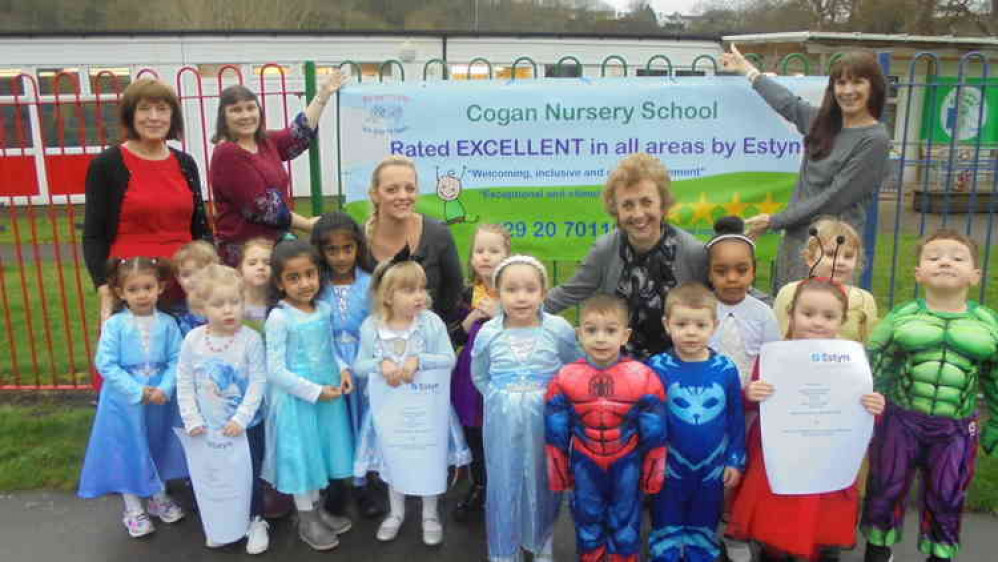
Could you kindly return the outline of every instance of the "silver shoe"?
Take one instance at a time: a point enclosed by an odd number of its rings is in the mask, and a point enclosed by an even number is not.
[[[341,535],[349,531],[352,527],[352,522],[348,517],[335,515],[328,512],[319,506],[316,510],[322,523],[330,529],[337,535]]]
[[[333,549],[337,547],[339,543],[336,533],[324,524],[319,515],[317,510],[311,510],[309,511],[298,511],[298,531],[300,539],[316,551],[324,551]]]

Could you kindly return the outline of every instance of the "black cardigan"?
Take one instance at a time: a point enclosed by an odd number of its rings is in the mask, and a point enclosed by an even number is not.
[[[106,265],[112,245],[116,238],[122,204],[130,179],[130,173],[125,165],[120,146],[116,145],[106,150],[91,161],[88,169],[85,187],[85,216],[82,243],[85,262],[95,286],[98,287],[106,283]],[[212,241],[212,237],[201,192],[200,178],[196,162],[188,153],[169,148],[178,160],[181,170],[192,193],[194,208],[190,226],[192,239]]]

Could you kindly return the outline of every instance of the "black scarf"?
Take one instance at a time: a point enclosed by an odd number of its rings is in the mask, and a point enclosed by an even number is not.
[[[662,236],[653,248],[642,254],[637,254],[624,235],[620,248],[620,255],[624,267],[615,293],[627,302],[630,312],[629,326],[633,331],[627,349],[633,357],[642,361],[671,347],[671,340],[666,333],[663,324],[665,294],[678,285],[673,269],[677,253],[675,233],[670,225],[664,223]]]

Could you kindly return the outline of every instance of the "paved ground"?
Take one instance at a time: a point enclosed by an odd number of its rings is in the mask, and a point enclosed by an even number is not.
[[[255,558],[245,554],[242,544],[217,551],[203,548],[203,535],[196,517],[190,517],[173,526],[160,525],[155,534],[141,540],[129,539],[119,521],[121,506],[119,498],[83,501],[68,493],[32,492],[0,496],[0,562],[42,561],[47,562],[147,562],[267,560],[282,561],[337,560],[343,562],[421,562],[480,561],[485,559],[484,526],[481,522],[463,524],[447,521],[444,545],[434,549],[421,544],[418,519],[410,516],[396,542],[387,544],[377,543],[374,538],[377,522],[355,518],[355,528],[342,537],[340,547],[328,553],[315,553],[299,541],[289,521],[277,521],[272,528],[271,551]],[[959,562],[993,562],[998,546],[998,519],[982,515],[968,515],[964,522],[965,547]],[[575,558],[574,539],[569,514],[563,511],[556,533],[556,559],[566,562]],[[896,550],[895,561],[902,562],[924,560],[913,549],[915,517],[909,515],[906,545]],[[862,560],[861,549],[843,554],[843,562],[858,562]],[[418,503],[410,502],[409,514],[419,515]]]

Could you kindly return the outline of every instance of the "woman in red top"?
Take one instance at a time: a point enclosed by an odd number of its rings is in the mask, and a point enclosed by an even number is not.
[[[211,158],[209,178],[217,214],[215,223],[219,254],[226,265],[238,266],[242,243],[254,237],[263,237],[276,241],[291,228],[309,232],[318,217],[304,218],[290,209],[289,176],[282,162],[294,159],[308,148],[317,131],[319,120],[328,100],[344,83],[343,75],[334,69],[316,96],[303,113],[298,114],[291,125],[283,130],[266,132],[259,99],[252,91],[241,85],[230,86],[221,92],[215,135],[212,140],[216,145]]]
[[[196,239],[212,240],[206,218],[197,166],[192,156],[168,146],[166,141],[179,139],[183,132],[183,122],[178,99],[171,87],[155,79],[138,79],[126,88],[119,103],[120,117],[126,140],[123,144],[110,147],[91,161],[87,174],[84,229],[82,241],[86,265],[100,294],[102,323],[111,312],[111,295],[105,280],[105,270],[109,257],[128,258],[138,256],[169,258],[184,244]]]

